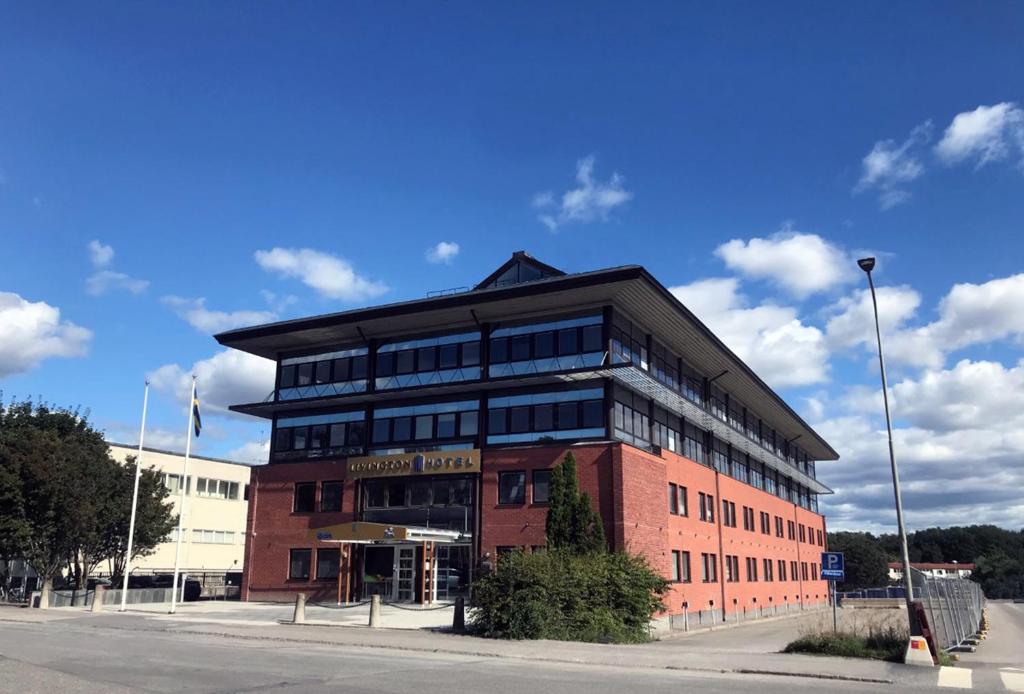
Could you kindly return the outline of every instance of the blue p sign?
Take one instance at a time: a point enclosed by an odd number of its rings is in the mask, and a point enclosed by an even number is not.
[[[832,581],[842,581],[845,577],[845,568],[844,555],[839,552],[823,552],[821,555],[821,578]]]

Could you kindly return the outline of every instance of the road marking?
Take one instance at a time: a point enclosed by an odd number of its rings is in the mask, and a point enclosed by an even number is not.
[[[1004,686],[1008,691],[1024,692],[1024,672],[1015,668],[1006,668],[1000,670],[1000,675]]]
[[[937,686],[942,687],[971,689],[973,687],[972,680],[972,670],[965,668],[961,668],[941,666],[939,672]]]

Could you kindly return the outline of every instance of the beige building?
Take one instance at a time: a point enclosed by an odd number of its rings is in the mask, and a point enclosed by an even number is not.
[[[186,511],[184,523],[184,539],[181,550],[181,570],[193,576],[243,571],[248,492],[251,466],[226,460],[191,455],[189,460],[188,479],[186,483]],[[144,448],[142,458],[143,468],[153,468],[163,476],[164,483],[170,491],[175,510],[179,511],[181,483],[184,461],[184,454]],[[132,563],[132,574],[173,572],[177,534],[176,529],[166,542],[159,544],[154,553]],[[112,457],[121,462],[137,454],[137,446],[109,443]]]

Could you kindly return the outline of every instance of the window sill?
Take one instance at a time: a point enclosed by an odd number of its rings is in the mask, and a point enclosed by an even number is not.
[[[501,508],[517,508],[526,506],[525,501],[517,502],[501,502],[499,501],[496,505],[496,507]]]

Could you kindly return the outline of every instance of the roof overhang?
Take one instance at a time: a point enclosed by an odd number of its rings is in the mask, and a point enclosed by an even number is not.
[[[220,344],[275,360],[282,355],[322,350],[327,345],[359,344],[370,338],[383,339],[436,331],[439,325],[452,330],[473,329],[483,323],[555,312],[580,310],[611,304],[648,329],[656,328],[660,341],[703,373],[716,375],[722,387],[766,419],[789,441],[800,440],[799,445],[815,460],[836,460],[840,455],[662,284],[643,268],[635,265],[548,278],[520,284],[275,323],[225,332],[215,336]],[[247,405],[243,411],[253,411],[254,405]]]

